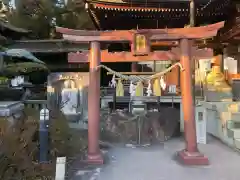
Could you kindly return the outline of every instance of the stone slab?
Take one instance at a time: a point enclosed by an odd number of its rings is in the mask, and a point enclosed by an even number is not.
[[[24,108],[24,104],[19,101],[5,101],[7,102],[1,101],[0,104],[0,116],[3,117],[8,117],[14,114],[16,114],[23,110]]]
[[[101,171],[95,179],[96,180],[193,180],[238,180],[240,176],[239,166],[240,158],[239,154],[233,151],[225,145],[218,141],[212,138],[209,144],[205,145],[199,145],[200,151],[204,153],[210,160],[210,166],[206,167],[192,167],[190,168],[179,164],[174,161],[172,157],[173,157],[177,150],[184,148],[184,142],[178,139],[172,140],[165,143],[163,148],[156,149],[151,151],[152,152],[142,151],[137,148],[124,148],[116,146],[110,150],[109,155],[110,159],[109,164],[103,167]],[[83,178],[80,177],[76,180],[80,180]],[[92,179],[94,178],[90,178],[88,180]]]
[[[236,148],[240,150],[240,139],[235,139],[234,142]]]

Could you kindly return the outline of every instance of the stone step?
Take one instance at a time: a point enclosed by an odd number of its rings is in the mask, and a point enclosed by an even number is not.
[[[227,135],[229,138],[240,139],[240,129],[236,129],[234,128],[232,129],[227,129]]]
[[[239,149],[240,149],[240,139],[234,139],[234,143],[236,148]]]
[[[240,122],[240,112],[235,112],[237,113],[232,113],[231,116],[231,120],[236,122]]]
[[[222,92],[207,90],[206,92],[205,90],[206,101],[211,102],[217,102],[226,101],[231,102],[232,100],[232,93],[230,92]]]
[[[238,129],[239,128],[240,130],[240,121],[236,121],[231,120],[227,121],[227,125],[226,123],[227,129]]]

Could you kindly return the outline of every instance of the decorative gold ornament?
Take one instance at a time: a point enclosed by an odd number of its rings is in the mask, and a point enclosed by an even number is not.
[[[226,82],[224,74],[221,71],[220,66],[213,66],[211,72],[207,75],[206,82],[208,90],[218,91],[222,92],[226,92],[231,91],[231,88]]]
[[[144,35],[138,34],[140,35],[136,35],[136,51],[141,51],[141,50],[146,48],[146,37]]]
[[[132,52],[136,55],[145,55],[149,53],[150,52],[149,41],[147,34],[135,34],[134,41],[133,45],[134,45],[133,51],[135,52]]]

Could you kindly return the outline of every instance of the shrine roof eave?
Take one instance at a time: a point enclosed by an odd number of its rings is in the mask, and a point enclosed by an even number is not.
[[[217,35],[215,39],[221,42],[225,42],[240,41],[240,14],[238,14],[238,16],[228,21],[226,21],[225,26],[220,29],[219,30]]]
[[[31,31],[21,28],[15,26],[7,22],[5,22],[1,20],[0,19],[0,24],[1,30],[6,29],[10,30],[17,33],[22,33],[27,34],[25,33],[30,33]]]
[[[132,3],[141,3],[146,4],[146,2],[145,1],[137,0],[128,1],[124,0],[86,0],[86,2],[99,3],[121,3],[125,4]],[[184,2],[188,3],[192,0],[151,0],[147,2],[150,3],[159,3],[157,4],[162,3],[184,3]],[[195,0],[195,3],[209,3],[209,0]],[[215,0],[212,2],[223,2],[226,0]]]
[[[134,12],[138,11],[145,12],[143,11],[152,12],[150,11],[156,12],[183,13],[189,11],[189,4],[190,0],[175,0],[169,1],[163,0],[144,2],[146,1],[135,1],[113,0],[86,0],[86,2],[94,6],[93,7],[93,8],[103,10],[126,11],[134,11]],[[204,7],[208,2],[209,4],[209,0],[205,3],[204,0],[200,0],[196,1],[195,2],[196,13],[201,15],[204,12],[208,14],[210,13],[210,10],[213,14],[218,13],[220,13],[225,9],[229,7],[231,1],[227,0],[227,2],[223,0],[217,0],[211,1],[211,2],[207,8],[201,8]],[[165,5],[161,6],[160,5],[161,3]],[[208,7],[211,6],[211,8]]]
[[[44,40],[19,40],[13,41],[9,44],[6,44],[5,46],[10,49],[24,49],[30,52],[35,53],[60,53],[77,52],[81,52],[89,49],[88,45],[84,44],[78,45],[80,44],[72,43],[68,42],[62,39],[46,39]]]
[[[192,27],[181,28],[163,29],[149,29],[129,30],[107,31],[91,31],[71,29],[60,27],[56,27],[56,31],[63,34],[63,38],[66,40],[74,42],[79,42],[81,43],[94,41],[107,42],[132,42],[135,34],[143,34],[147,35],[150,40],[164,40],[169,41],[183,39],[206,39],[211,38],[217,35],[218,30],[224,26],[224,21],[213,24],[207,25],[208,26]]]

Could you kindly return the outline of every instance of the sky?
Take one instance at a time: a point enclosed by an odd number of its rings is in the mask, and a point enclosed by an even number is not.
[[[12,3],[13,8],[15,8],[15,0],[11,0],[11,5]]]
[[[15,1],[17,0],[11,0],[11,5],[12,3],[13,8],[15,8]],[[65,0],[65,2],[66,4],[68,0]]]

